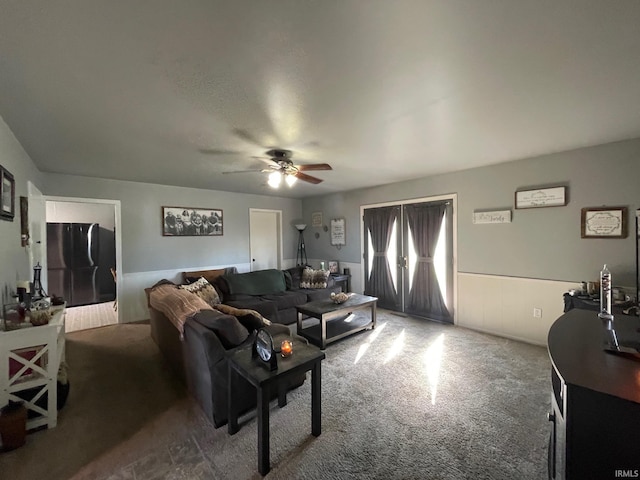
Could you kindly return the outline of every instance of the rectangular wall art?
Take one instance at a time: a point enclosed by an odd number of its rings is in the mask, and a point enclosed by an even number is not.
[[[626,223],[627,207],[598,207],[596,208],[583,208],[581,212],[581,238],[627,238],[627,227]]]
[[[207,208],[181,207],[166,207],[162,206],[162,223],[163,227],[162,232],[163,236],[219,236],[223,235],[223,211],[219,209]]]
[[[566,187],[562,186],[557,187],[528,190],[524,190],[515,192],[515,208],[517,209],[546,207],[559,206],[563,206],[567,205],[566,196]]]
[[[7,171],[4,167],[0,166],[0,219],[12,221],[15,215],[15,181],[13,175]]]

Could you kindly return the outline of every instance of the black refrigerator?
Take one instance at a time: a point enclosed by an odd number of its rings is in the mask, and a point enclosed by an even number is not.
[[[95,223],[47,223],[47,255],[48,295],[62,296],[66,301],[68,306],[77,306],[98,303],[100,299],[100,293],[97,283],[97,274],[99,266],[99,225]]]

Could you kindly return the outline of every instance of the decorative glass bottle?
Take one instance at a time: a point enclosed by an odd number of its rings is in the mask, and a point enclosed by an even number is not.
[[[606,263],[600,273],[600,316],[603,318],[612,318],[612,310],[611,306],[612,292],[611,274],[607,267]]]

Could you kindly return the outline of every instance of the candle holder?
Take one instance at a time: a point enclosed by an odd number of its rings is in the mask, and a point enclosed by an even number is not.
[[[281,353],[282,357],[288,357],[292,355],[293,351],[293,342],[290,340],[286,339],[281,342]]]

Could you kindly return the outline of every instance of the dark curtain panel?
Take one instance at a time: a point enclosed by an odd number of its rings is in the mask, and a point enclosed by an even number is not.
[[[367,253],[373,257],[371,274],[365,280],[365,294],[378,297],[378,306],[397,309],[397,293],[394,287],[390,269],[386,256],[393,225],[399,214],[399,206],[390,206],[371,209],[366,209],[364,213],[364,222],[365,232],[370,232],[374,251]]]
[[[418,256],[418,261],[414,273],[412,285],[405,309],[406,312],[438,320],[450,322],[451,317],[441,293],[433,262],[433,258],[446,209],[446,204],[414,204],[404,206],[408,222],[411,229],[413,242]]]

